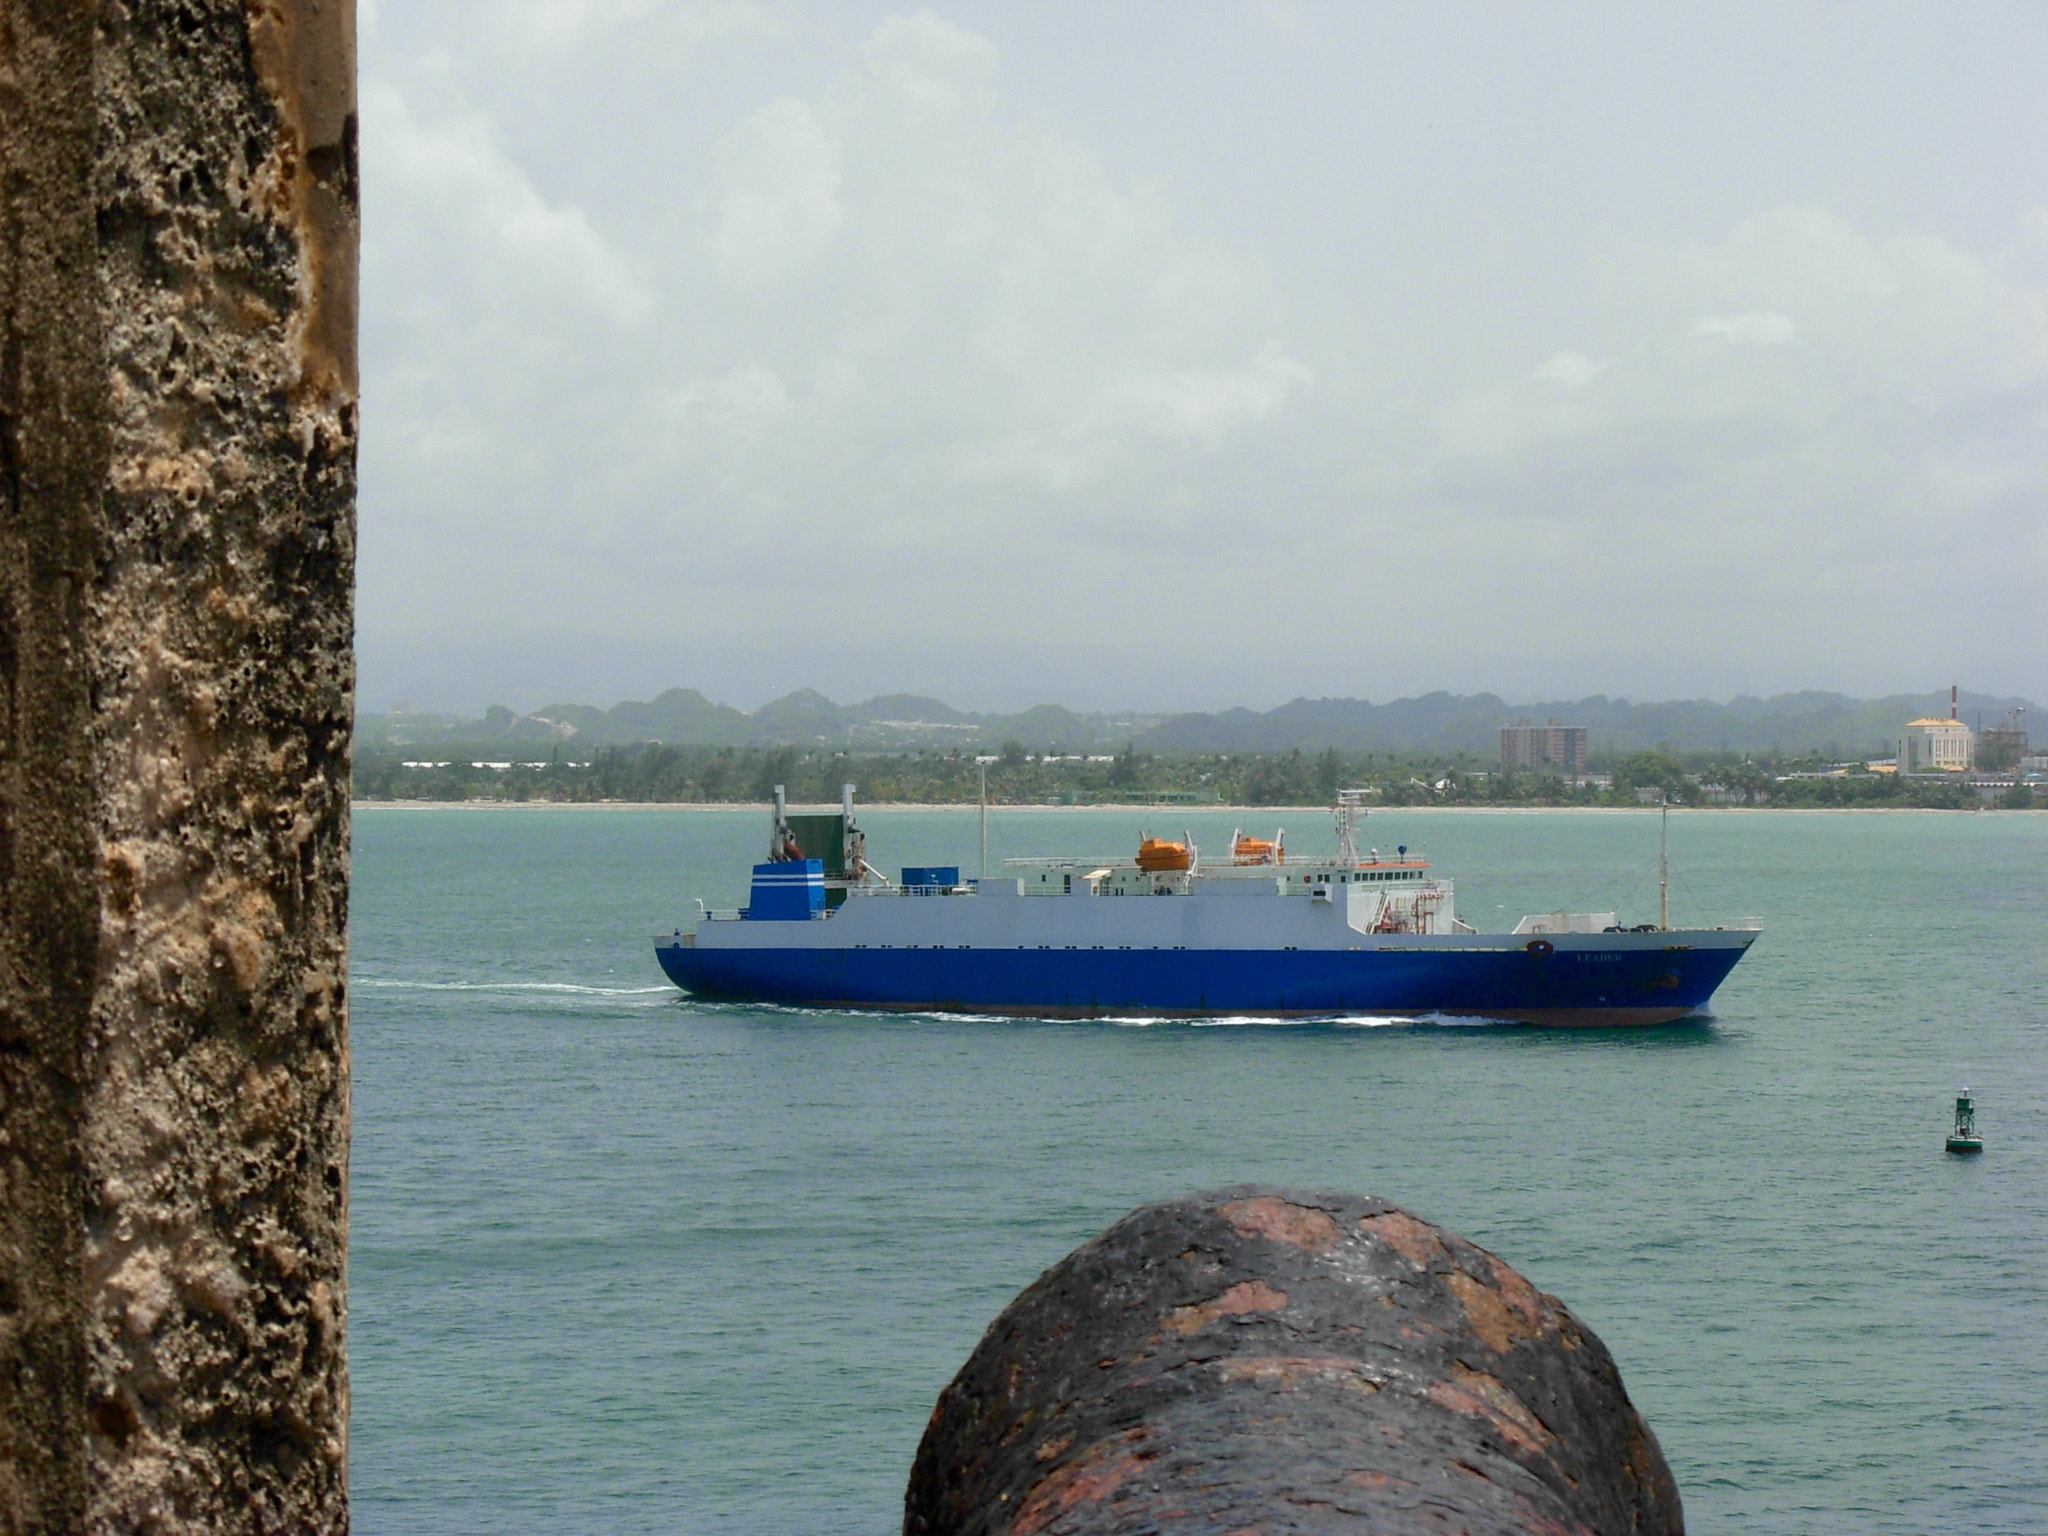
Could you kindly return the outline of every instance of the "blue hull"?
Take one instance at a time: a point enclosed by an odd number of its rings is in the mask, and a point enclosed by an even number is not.
[[[1536,954],[1525,947],[1242,951],[767,948],[699,948],[663,941],[656,949],[663,970],[679,986],[703,998],[812,1006],[1018,1014],[1047,1017],[1390,1014],[1433,1014],[1567,1025],[1643,1024],[1670,1021],[1700,1012],[1748,946],[1608,949],[1591,947]]]

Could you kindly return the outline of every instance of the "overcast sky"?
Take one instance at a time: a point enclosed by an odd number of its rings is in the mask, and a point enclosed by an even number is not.
[[[907,689],[970,707],[1267,707],[1295,696],[1497,691],[1513,698],[1968,687],[2048,698],[2048,16],[2042,5],[948,4],[925,10],[724,0],[362,0],[364,392],[358,616],[363,709],[639,698],[681,684],[747,709],[804,685],[847,699]]]

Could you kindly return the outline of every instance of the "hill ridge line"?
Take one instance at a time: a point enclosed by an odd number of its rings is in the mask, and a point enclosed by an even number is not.
[[[596,747],[643,743],[715,748],[822,747],[859,753],[950,750],[1104,753],[1128,747],[1146,753],[1266,753],[1304,750],[1494,754],[1499,726],[1518,723],[1586,726],[1592,752],[1650,749],[1791,753],[1822,751],[1852,757],[1890,751],[1908,719],[1948,712],[1947,690],[1864,699],[1815,689],[1768,696],[1635,702],[1622,695],[1511,704],[1494,693],[1460,695],[1441,690],[1375,705],[1364,698],[1300,696],[1264,712],[1241,706],[1215,711],[1074,711],[1052,702],[1009,714],[962,711],[930,696],[897,692],[844,706],[807,687],[748,711],[713,701],[699,690],[679,687],[608,708],[557,702],[523,714],[497,705],[475,719],[425,714],[358,714],[357,743],[367,747],[504,746],[580,755]],[[1965,723],[1993,725],[2014,709],[2035,709],[2026,698],[1963,693],[1959,712]]]

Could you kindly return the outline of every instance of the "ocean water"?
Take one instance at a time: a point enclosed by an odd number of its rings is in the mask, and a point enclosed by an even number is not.
[[[934,1398],[1005,1303],[1045,1267],[1141,1202],[1244,1179],[1383,1194],[1474,1239],[1565,1300],[1607,1343],[1676,1473],[1692,1532],[2048,1532],[2048,814],[1688,813],[1670,819],[1674,923],[1762,918],[1765,934],[1719,992],[1712,1019],[1648,1031],[1580,1033],[1361,1019],[1292,1024],[1048,1023],[822,1013],[691,1004],[663,982],[650,946],[699,897],[739,905],[764,818],[725,810],[360,809],[355,820],[351,975],[355,1114],[350,1306],[352,1496],[358,1532],[885,1533],[899,1528],[901,1487]],[[1387,812],[1370,818],[1366,842],[1420,846],[1458,885],[1460,913],[1481,927],[1569,904],[1655,917],[1656,820],[1647,814]],[[1143,825],[1221,848],[1233,824],[1286,825],[1298,851],[1328,844],[1327,816],[1014,811],[991,817],[990,855],[1127,850]],[[878,862],[976,864],[974,814],[873,810],[862,817]],[[1942,1152],[1952,1095],[1971,1086],[1989,1150],[1971,1161]]]

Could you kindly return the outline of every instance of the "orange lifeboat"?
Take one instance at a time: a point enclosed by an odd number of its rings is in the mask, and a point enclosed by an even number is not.
[[[1138,867],[1145,872],[1185,871],[1191,868],[1191,856],[1186,845],[1182,843],[1155,839],[1148,837],[1142,840],[1137,856]]]
[[[1249,837],[1239,833],[1233,840],[1232,859],[1238,863],[1259,864],[1275,862],[1276,848],[1273,842]]]

